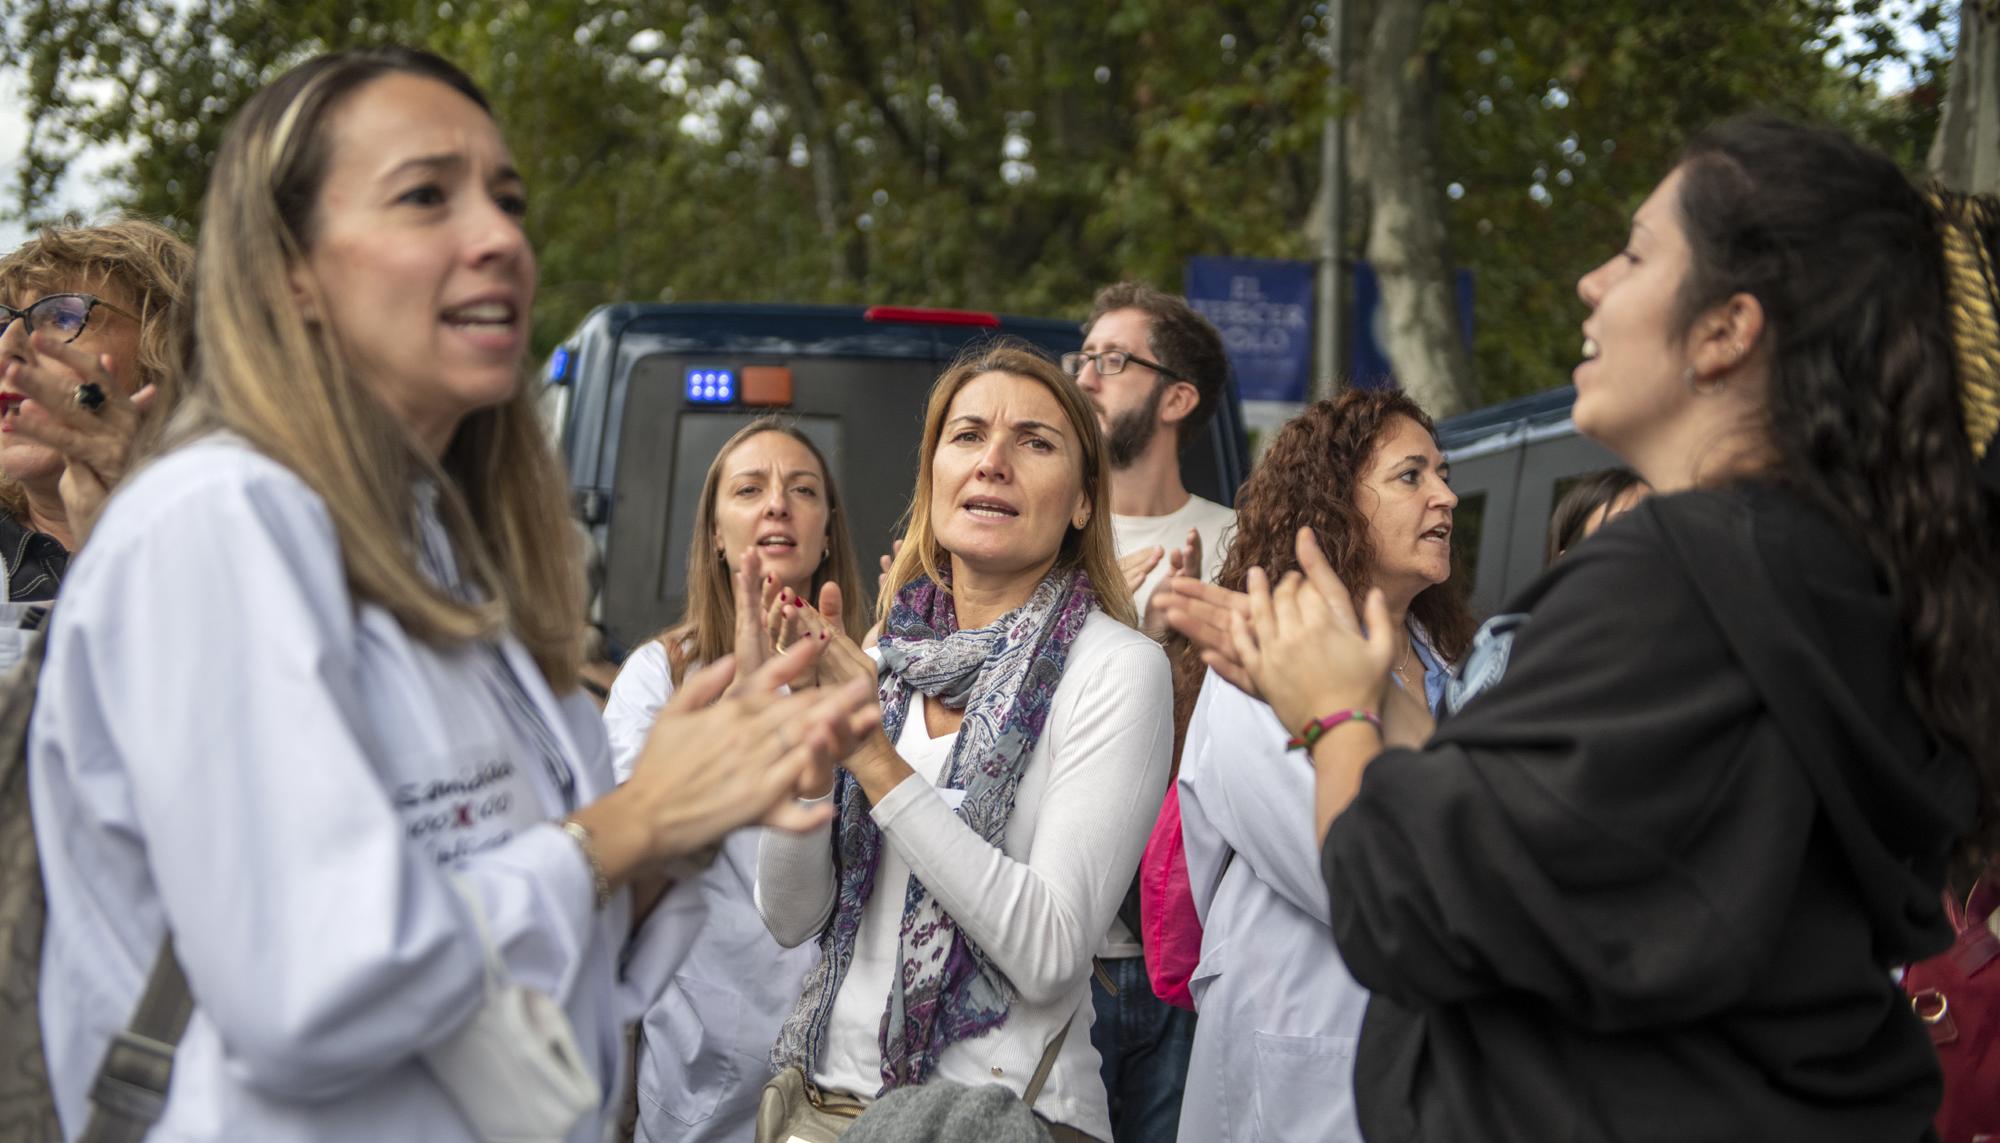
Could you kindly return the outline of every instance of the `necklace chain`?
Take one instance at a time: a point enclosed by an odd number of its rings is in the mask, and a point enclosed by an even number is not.
[[[1391,670],[1400,683],[1407,684],[1406,670],[1410,665],[1414,650],[1414,645],[1413,641],[1406,644],[1405,654],[1398,665]]]

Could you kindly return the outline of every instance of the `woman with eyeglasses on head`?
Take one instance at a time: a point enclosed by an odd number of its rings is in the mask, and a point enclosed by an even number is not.
[[[1992,252],[2000,247],[2000,202],[1916,188],[1890,159],[1833,131],[1755,117],[1704,131],[1636,211],[1624,247],[1577,283],[1586,316],[1574,422],[1642,474],[1654,493],[1533,582],[1475,637],[1436,733],[1419,748],[1387,747],[1374,719],[1393,661],[1381,598],[1356,599],[1302,534],[1297,575],[1273,588],[1256,572],[1241,603],[1197,588],[1170,612],[1216,656],[1239,662],[1286,724],[1310,734],[1323,874],[1341,958],[1371,993],[1354,1074],[1363,1136],[1401,1140],[1798,1140],[1909,1143],[1933,1138],[1942,1082],[1932,1036],[1889,970],[1950,946],[1955,930],[1941,891],[1954,856],[1982,865],[2000,846],[2000,724],[1992,709],[2000,652],[2000,394]]]
[[[118,481],[145,408],[154,424],[166,417],[179,395],[194,251],[170,231],[152,222],[128,219],[96,226],[53,225],[0,259],[0,573],[5,575],[6,629],[18,630],[29,605],[52,601],[72,553],[81,545],[110,487]],[[0,661],[18,655],[18,638],[0,635]]]
[[[753,821],[807,829],[823,816],[791,802],[799,782],[872,725],[866,685],[787,696],[778,691],[814,659],[802,648],[736,678],[727,662],[689,676],[618,784],[599,713],[577,686],[583,595],[562,477],[523,370],[537,280],[522,181],[481,92],[462,71],[428,53],[386,48],[330,53],[297,66],[251,97],[226,131],[204,201],[192,393],[160,446],[111,501],[54,614],[30,746],[30,782],[49,899],[40,1006],[56,1103],[66,1134],[109,1116],[127,1133],[185,1140],[602,1139],[624,1072],[624,1028],[654,1003],[701,926],[700,862],[726,832]],[[159,984],[186,1021],[160,1101],[93,1099],[159,1073],[94,1075],[175,1031],[119,1036]]]
[[[766,416],[751,421],[727,440],[712,461],[700,490],[681,621],[630,653],[613,683],[604,715],[616,770],[627,778],[659,713],[693,670],[735,652],[739,664],[760,659],[770,644],[758,605],[766,583],[795,597],[822,601],[852,641],[864,638],[868,621],[860,605],[860,582],[839,489],[819,449],[800,427],[785,418]],[[759,1093],[769,1077],[768,1051],[818,954],[811,946],[781,947],[756,912],[754,893],[760,832],[746,829],[730,836],[702,881],[708,919],[659,1002],[643,1018],[637,1067],[638,1139],[644,1143],[744,1140],[753,1128]]]
[[[766,832],[758,870],[758,905],[774,936],[789,946],[817,937],[822,955],[777,1043],[778,1087],[797,1102],[815,1088],[850,1107],[889,1091],[943,1080],[970,1086],[999,1083],[1030,1102],[1056,1140],[1110,1139],[1109,1107],[1090,1033],[1092,960],[1131,878],[1165,790],[1171,742],[1171,690],[1165,654],[1142,633],[1112,553],[1107,460],[1096,416],[1083,392],[1055,363],[1022,346],[975,346],[944,372],[930,393],[905,541],[888,575],[878,666],[804,600],[773,600],[776,639],[826,639],[822,677],[876,680],[885,723],[838,771],[824,769],[807,792],[837,809],[832,825],[802,836]],[[785,1139],[778,1126],[760,1117],[760,1138]]]

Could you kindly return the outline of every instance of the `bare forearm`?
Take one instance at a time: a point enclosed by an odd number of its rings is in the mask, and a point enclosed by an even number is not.
[[[897,753],[884,735],[878,733],[872,736],[846,764],[860,784],[870,805],[875,805],[915,772]]]
[[[1331,728],[1317,738],[1310,750],[1315,770],[1316,835],[1322,844],[1334,820],[1351,804],[1358,793],[1363,771],[1383,749],[1382,733],[1369,722],[1355,719]]]

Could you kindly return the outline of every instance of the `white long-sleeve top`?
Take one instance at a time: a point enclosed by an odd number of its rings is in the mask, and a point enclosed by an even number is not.
[[[906,878],[914,872],[966,935],[1004,972],[1018,992],[1005,1024],[988,1035],[948,1046],[939,1057],[936,1077],[974,1085],[998,1082],[1022,1092],[1050,1041],[1074,1019],[1035,1111],[1101,1139],[1111,1138],[1108,1105],[1090,1035],[1092,958],[1128,885],[1164,794],[1171,754],[1171,687],[1165,655],[1149,638],[1095,611],[1073,643],[1043,734],[1027,758],[1002,846],[997,849],[973,832],[955,812],[957,792],[937,788],[957,734],[932,739],[915,696],[896,747],[915,772],[871,809],[886,840],[847,974],[835,999],[815,1081],[826,1088],[873,1096],[881,1087],[879,1031],[896,962]],[[758,905],[777,940],[791,946],[817,936],[831,914],[835,896],[831,825],[805,835],[765,834],[758,873]]]
[[[479,937],[446,869],[477,893],[509,974],[561,1003],[607,1104],[572,1131],[572,1143],[597,1143],[621,1074],[621,1028],[655,999],[702,920],[699,889],[675,888],[627,946],[631,907],[623,892],[598,912],[586,861],[553,819],[605,793],[614,781],[601,722],[587,698],[553,695],[521,646],[509,637],[499,649],[554,743],[552,752],[526,742],[494,684],[492,645],[438,649],[412,639],[386,611],[350,597],[325,504],[287,468],[222,435],[188,445],[145,469],[114,499],[64,586],[31,730],[31,791],[50,903],[39,1000],[53,1085],[66,1133],[83,1129],[89,1086],[110,1036],[127,1023],[164,933],[170,928],[195,1001],[155,1140],[473,1140],[471,1130],[418,1055],[456,1033],[482,1000],[486,967]]]
[[[639,1100],[637,1138],[641,1143],[739,1143],[752,1137],[761,1089],[770,1076],[769,1051],[799,995],[805,975],[819,959],[816,945],[783,948],[769,933],[753,902],[760,829],[739,830],[727,838],[715,863],[700,879],[708,919],[660,998],[644,1015],[637,1063]],[[665,646],[654,639],[630,654],[611,688],[604,716],[619,780],[626,779],[650,729],[674,690]]]

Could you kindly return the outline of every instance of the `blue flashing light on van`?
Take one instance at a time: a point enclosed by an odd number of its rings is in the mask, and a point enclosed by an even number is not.
[[[690,366],[685,369],[685,391],[689,402],[693,404],[728,404],[733,402],[735,394],[735,376],[733,370],[712,366]]]
[[[778,410],[815,443],[838,478],[851,538],[865,567],[890,549],[913,484],[927,395],[938,375],[964,350],[996,335],[1025,342],[1053,359],[1082,345],[1076,321],[917,306],[838,306],[726,303],[618,303],[597,308],[565,340],[561,366],[552,357],[548,375],[565,374],[568,382],[550,388],[549,420],[567,460],[578,515],[589,533],[603,575],[593,614],[612,658],[652,637],[680,615],[702,479],[721,444],[747,423]],[[1191,442],[1182,455],[1183,481],[1195,493],[1229,504],[1249,465],[1240,407],[1232,390],[1221,403],[1202,441]]]

